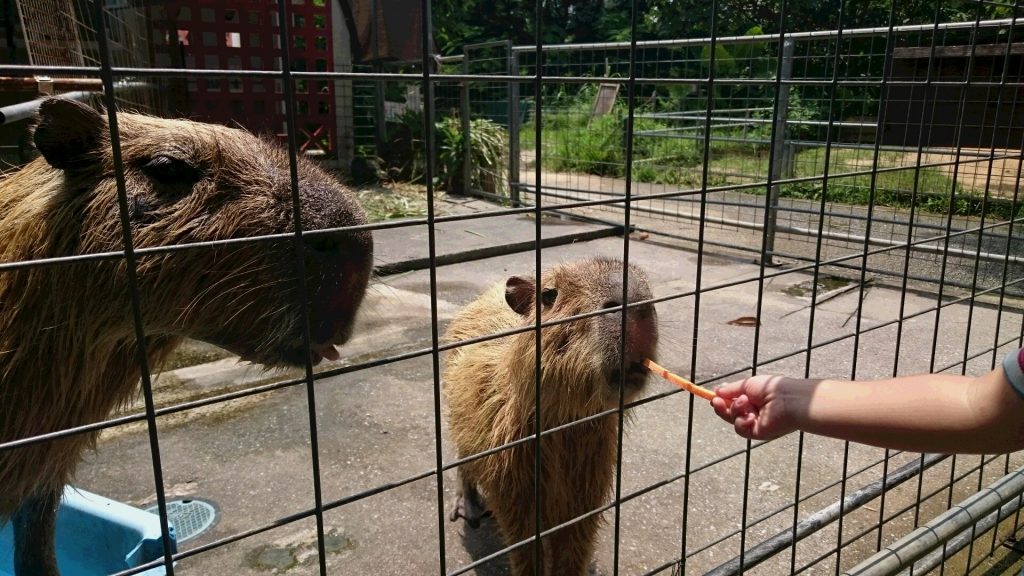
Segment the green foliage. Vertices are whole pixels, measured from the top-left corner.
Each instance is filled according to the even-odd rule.
[[[504,173],[508,149],[507,132],[503,127],[487,119],[473,119],[470,123],[470,157],[473,168],[470,175],[472,186],[494,194],[507,194]],[[422,112],[407,109],[397,125],[390,128],[388,150],[384,158],[388,165],[403,178],[411,182],[421,182],[426,172],[426,159],[424,154],[423,119]],[[464,193],[466,188],[462,167],[466,143],[460,119],[456,116],[448,116],[435,123],[435,133],[436,167],[435,182],[439,188],[454,193]]]
[[[625,162],[626,106],[621,102],[608,114],[590,119],[590,104],[593,90],[589,87],[580,90],[578,97],[563,109],[543,116],[544,168],[552,171],[583,172],[602,176],[623,177]],[[642,136],[634,139],[634,167],[633,178],[638,181],[679,184],[692,181],[693,175],[692,165],[700,160],[701,154],[694,140]],[[666,130],[671,126],[659,121],[638,116],[634,121],[634,134]],[[520,136],[523,149],[532,148],[535,125],[531,122],[524,126]]]
[[[950,208],[951,177],[934,168],[916,169],[913,160],[899,152],[882,152],[877,160],[879,168],[902,168],[877,172],[873,184],[869,171],[873,165],[873,151],[833,148],[830,154],[828,183],[825,187],[820,180],[782,185],[781,194],[785,197],[820,200],[823,192],[829,202],[864,205],[872,201],[875,205],[908,208],[912,205],[923,211],[945,214]],[[577,172],[617,178],[625,176],[625,106],[620,101],[610,114],[589,120],[593,90],[587,89],[561,99],[565,107],[543,114],[544,170],[560,172]],[[671,129],[679,126],[659,119],[639,117],[634,120],[633,181],[696,187],[701,185],[703,166],[703,144],[701,140],[673,138]],[[709,153],[708,186],[765,181],[769,166],[769,147],[762,143],[726,142],[713,142]],[[1009,200],[991,199],[983,205],[981,192],[958,185],[951,210],[958,215],[978,215],[983,211],[991,217],[1009,218],[1013,207]],[[820,176],[825,172],[824,147],[801,149],[795,156],[793,178]],[[791,118],[814,119],[817,111],[805,105],[798,96],[790,100]],[[771,125],[765,123],[757,134],[718,129],[717,136],[768,137]],[[524,150],[532,146],[535,127],[532,122],[523,126],[520,138]],[[764,194],[764,187],[748,188],[747,193]]]
[[[471,169],[469,185],[490,193],[502,195],[507,195],[504,172],[508,147],[507,133],[503,127],[490,120],[481,118],[470,120],[469,152]],[[437,123],[438,181],[441,188],[454,193],[466,193],[467,184],[464,180],[463,166],[465,154],[466,138],[462,130],[461,119],[450,115]]]
[[[735,75],[737,68],[735,60],[726,47],[721,44],[715,44],[715,69],[714,73],[716,77],[729,77]],[[705,45],[701,52],[702,67],[704,74],[708,74],[709,70],[711,52],[710,45]]]

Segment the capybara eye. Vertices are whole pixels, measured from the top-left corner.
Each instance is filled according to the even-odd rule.
[[[193,184],[199,180],[202,174],[199,168],[184,160],[161,154],[154,156],[141,167],[142,171],[151,178],[163,184]]]
[[[543,290],[541,294],[542,302],[545,306],[552,306],[555,302],[557,298],[558,294],[557,289],[553,288],[548,288]]]

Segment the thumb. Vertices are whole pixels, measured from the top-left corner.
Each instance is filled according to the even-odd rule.
[[[732,399],[737,397],[744,393],[745,389],[746,379],[724,383],[714,389],[716,396],[725,399]]]

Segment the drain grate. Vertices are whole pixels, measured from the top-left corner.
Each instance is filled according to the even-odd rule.
[[[169,524],[175,528],[175,542],[180,543],[198,536],[207,530],[214,524],[216,517],[216,510],[212,504],[198,499],[167,501],[166,506]],[[159,510],[156,505],[147,509],[150,513],[159,514]]]

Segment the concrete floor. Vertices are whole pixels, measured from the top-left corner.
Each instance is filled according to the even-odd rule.
[[[686,556],[685,566],[666,569],[662,574],[700,574],[735,557],[743,543],[749,547],[793,525],[793,498],[799,489],[801,519],[881,476],[882,450],[815,437],[789,437],[745,451],[746,444],[701,401],[673,392],[636,408],[623,442],[622,495],[629,499],[618,509],[618,574],[641,574]],[[314,388],[322,497],[325,503],[346,502],[323,513],[329,573],[399,575],[451,573],[501,548],[491,521],[476,530],[445,519],[454,497],[455,470],[443,473],[443,509],[439,509],[436,462],[455,458],[442,423],[437,423],[433,357],[426,355],[316,381]],[[219,516],[212,530],[179,546],[184,551],[271,523],[314,506],[307,386],[300,385],[162,417],[158,424],[164,484],[169,498],[201,498],[215,503]],[[927,370],[933,343],[938,367],[963,359],[967,333],[971,351],[990,348],[998,319],[1001,340],[1021,334],[1020,311],[963,303],[924,313],[903,323],[900,350],[896,349],[897,326],[864,332],[896,317],[903,304],[905,316],[936,306],[934,295],[902,292],[879,281],[867,287],[858,320],[859,289],[850,291],[817,305],[812,342],[826,342],[861,329],[860,340],[843,340],[760,367],[759,372],[849,376],[856,356],[856,373],[861,378],[890,376],[897,357],[901,373]],[[728,321],[756,314],[759,266],[742,254],[708,248],[702,263],[696,365],[691,367],[695,298],[691,295],[659,303],[661,363],[704,384],[746,372],[752,363],[755,330]],[[979,457],[950,459],[844,518],[842,545],[835,522],[795,546],[797,567],[813,563],[804,574],[834,574],[837,545],[841,568],[849,568],[876,550],[880,512],[887,518],[880,535],[885,545],[933,516],[1024,461],[1017,454],[985,465],[979,478]],[[432,347],[429,273],[423,270],[380,279],[371,290],[354,339],[342,350],[348,365]],[[178,574],[317,574],[316,522],[308,517],[179,561]],[[155,501],[150,446],[144,423],[110,429],[80,467],[77,486],[145,508]],[[793,272],[764,284],[758,354],[762,362],[807,348],[810,298],[800,288],[811,276]],[[441,331],[454,313],[493,282],[533,271],[533,251],[438,267],[437,306]],[[157,405],[162,406],[282,379],[295,374],[266,374],[228,359],[163,374],[157,381]],[[630,242],[629,259],[647,270],[656,297],[687,293],[696,288],[698,258],[691,246],[658,241],[652,236]],[[523,215],[441,224],[436,237],[439,253],[532,240],[535,221]],[[426,256],[426,227],[385,230],[376,235],[378,265]],[[544,249],[544,265],[596,255],[622,256],[621,236]],[[994,541],[991,535],[981,538],[973,558],[989,575],[1020,570],[1019,556],[1002,552],[985,561]],[[615,510],[600,533],[596,564],[598,573],[615,574]],[[545,218],[544,235],[569,236],[597,229],[595,225]],[[774,575],[790,572],[789,548],[748,573]],[[708,231],[730,242],[760,244],[759,234]],[[690,225],[654,220],[641,223],[696,237]],[[508,573],[502,558],[468,572],[483,575]],[[674,390],[669,384],[652,379],[644,394],[656,397]],[[970,374],[987,370],[993,357],[987,354],[967,364]],[[494,210],[480,201],[448,206],[453,211]],[[348,498],[393,483],[402,485],[348,502]],[[894,455],[890,469],[911,461],[918,455]],[[919,508],[913,507],[919,486],[927,497]]]

